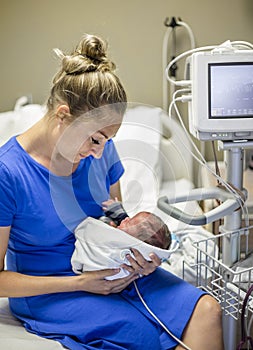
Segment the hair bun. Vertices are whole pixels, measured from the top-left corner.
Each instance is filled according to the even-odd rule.
[[[78,73],[97,71],[103,72],[108,71],[112,71],[116,68],[115,64],[108,59],[107,54],[107,43],[100,38],[94,35],[85,34],[72,55],[73,59],[77,55],[82,57],[82,62],[81,67],[79,64],[79,69]]]
[[[103,61],[107,59],[107,43],[101,39],[96,36],[87,34],[85,34],[76,49],[76,52],[85,57],[87,57],[91,59],[92,60]]]
[[[103,72],[110,71],[114,71],[116,67],[114,63],[108,59],[107,54],[107,43],[98,37],[93,35],[85,34],[80,42],[77,46],[75,50],[69,55],[65,55],[58,49],[54,50],[59,58],[62,60],[62,72],[68,75],[75,74],[75,75],[97,71]],[[58,75],[57,79],[60,77]]]
[[[78,75],[86,73],[95,72],[101,72],[101,73],[114,71],[116,67],[112,61],[108,59],[107,54],[107,43],[103,40],[95,35],[85,34],[73,52],[69,55],[65,55],[62,51],[58,49],[54,49],[57,56],[61,59],[62,67],[60,71],[55,75],[53,82],[54,84],[66,75]]]

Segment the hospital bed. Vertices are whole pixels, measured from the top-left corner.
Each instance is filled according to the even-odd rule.
[[[181,249],[171,257],[171,263],[163,263],[164,268],[182,277],[184,260],[190,264],[184,275],[185,279],[194,282],[195,272],[193,267],[196,256],[196,251],[191,245],[195,240],[211,238],[212,234],[201,227],[192,227],[170,217],[157,208],[157,200],[161,195],[174,194],[179,194],[194,187],[192,155],[189,151],[191,146],[180,124],[175,120],[170,118],[159,108],[134,104],[129,106],[121,128],[114,140],[125,169],[125,173],[121,181],[123,204],[130,216],[141,210],[145,210],[154,212],[161,217],[168,225],[171,231],[175,232],[181,240]],[[27,350],[52,350],[63,349],[62,345],[54,341],[48,340],[26,332],[18,320],[13,317],[10,312],[7,298],[0,298],[0,349],[15,350],[21,346]],[[1,127],[0,138],[0,146],[12,136],[25,130],[42,117],[45,111],[45,106],[34,104],[23,105],[24,98],[20,98],[17,102],[13,111],[0,113],[0,123]],[[196,201],[177,204],[180,208],[194,215],[202,212],[199,205]],[[211,245],[208,253],[212,254],[215,246]]]

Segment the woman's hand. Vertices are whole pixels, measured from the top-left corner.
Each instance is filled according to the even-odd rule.
[[[126,257],[131,265],[123,264],[120,266],[130,273],[129,276],[112,280],[107,280],[106,277],[112,276],[119,273],[120,269],[109,269],[94,271],[86,272],[82,274],[77,276],[78,282],[77,290],[81,291],[80,290],[92,293],[106,295],[113,293],[118,293],[125,289],[132,282],[140,277],[140,275],[146,276],[150,274],[155,271],[157,267],[161,264],[161,259],[155,254],[151,252],[150,257],[151,261],[147,261],[139,251],[133,248],[131,248],[134,258],[130,254],[126,256]]]
[[[104,279],[107,277],[112,276],[120,272],[120,269],[107,269],[103,270],[85,272],[82,274],[77,276],[78,282],[77,290],[81,291],[80,290],[92,293],[99,294],[107,295],[113,293],[118,293],[125,289],[130,283],[139,278],[139,274],[130,272],[130,273],[127,277],[110,280]]]
[[[160,259],[155,253],[151,253],[149,256],[151,260],[152,261],[147,261],[143,256],[137,249],[131,248],[131,250],[134,256],[134,259],[130,254],[125,256],[126,257],[131,265],[132,266],[130,266],[126,264],[121,265],[121,267],[125,269],[131,273],[132,274],[137,274],[146,276],[155,271],[157,267],[161,264],[161,260]]]

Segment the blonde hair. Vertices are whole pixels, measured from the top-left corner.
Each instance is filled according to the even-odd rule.
[[[69,106],[71,117],[77,117],[87,111],[106,105],[113,104],[112,108],[122,115],[125,113],[127,98],[126,93],[119,79],[114,72],[116,68],[115,64],[107,58],[107,43],[100,38],[94,35],[85,34],[73,52],[69,55],[65,55],[59,49],[55,49],[56,54],[61,60],[61,67],[54,77],[50,95],[47,104],[49,112],[53,110],[60,103],[65,103]]]

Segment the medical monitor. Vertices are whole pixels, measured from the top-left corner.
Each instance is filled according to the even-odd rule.
[[[192,86],[192,97],[188,107],[190,132],[197,138],[201,140],[248,140],[253,139],[253,50],[240,50],[235,52],[215,53],[199,52],[192,55],[189,61],[190,67],[190,78]]]

